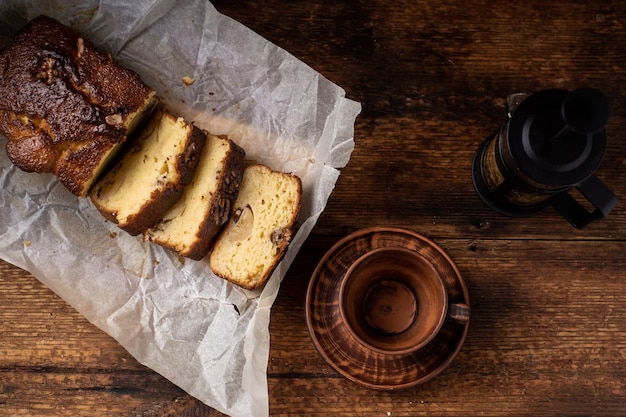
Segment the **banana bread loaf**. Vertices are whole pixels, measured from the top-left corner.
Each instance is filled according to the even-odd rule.
[[[209,134],[192,182],[185,189],[181,198],[163,217],[158,223],[144,233],[146,239],[178,252],[181,256],[199,260],[207,254],[218,232],[228,219],[232,204],[237,195],[242,178],[245,154],[244,150],[227,138]]]
[[[133,146],[125,152],[120,161],[100,180],[95,184],[90,193],[91,200],[105,218],[112,221],[132,235],[140,234],[158,222],[163,216],[178,200],[182,194],[185,186],[192,181],[207,135],[192,124],[187,124],[181,117],[177,118],[160,108],[142,131]]]
[[[85,196],[93,183],[122,145],[156,106],[157,99],[153,90],[142,83],[137,74],[116,64],[110,56],[97,51],[91,43],[72,30],[53,19],[42,16],[32,20],[16,35],[14,43],[0,51],[0,130],[8,139],[6,146],[7,154],[14,164],[25,171],[54,173],[62,184],[78,196]]]
[[[273,171],[265,165],[255,164],[245,168],[237,200],[236,198],[230,220],[220,233],[210,255],[210,266],[215,274],[247,289],[254,289],[263,285],[284,255],[292,237],[301,206],[302,184],[298,177],[290,174]]]

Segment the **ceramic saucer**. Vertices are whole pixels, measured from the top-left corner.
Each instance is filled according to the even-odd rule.
[[[449,302],[460,302],[469,305],[468,291],[456,266],[448,255],[432,241],[421,235],[409,230],[398,228],[375,227],[360,230],[340,240],[326,253],[314,271],[308,287],[306,301],[306,316],[309,332],[316,348],[331,367],[348,379],[370,388],[385,390],[405,388],[426,382],[443,371],[455,357],[463,344],[469,327],[469,322],[461,323],[446,321],[438,334],[426,345],[413,353],[389,355],[368,349],[357,341],[341,319],[339,303],[339,282],[352,263],[368,251],[384,247],[399,247],[416,251],[429,260],[439,272],[447,289]]]

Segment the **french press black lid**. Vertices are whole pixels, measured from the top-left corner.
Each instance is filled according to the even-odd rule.
[[[507,138],[509,153],[506,157],[512,158],[518,174],[524,176],[538,187],[548,189],[574,186],[583,181],[595,172],[602,160],[606,149],[606,136],[604,128],[610,115],[609,101],[600,92],[594,89],[585,88],[570,92],[558,89],[547,90],[531,95],[519,105],[512,115],[508,128]]]
[[[560,89],[545,90],[528,96],[511,111],[508,119],[496,133],[482,143],[474,159],[473,178],[476,189],[482,200],[495,210],[507,215],[518,217],[533,215],[550,205],[554,207],[575,226],[580,228],[592,221],[608,214],[617,203],[617,198],[594,174],[603,159],[606,147],[605,127],[610,115],[610,106],[606,97],[596,89],[581,88],[571,92]],[[567,192],[574,187],[596,208],[591,214]]]

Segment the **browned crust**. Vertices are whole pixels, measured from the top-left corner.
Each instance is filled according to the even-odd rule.
[[[60,181],[75,194],[84,196],[97,170],[110,153],[126,140],[128,115],[139,110],[156,98],[153,90],[145,85],[137,74],[116,64],[109,55],[101,53],[89,42],[74,31],[51,18],[41,16],[32,20],[16,35],[14,44],[0,51],[0,131],[9,139],[6,148],[9,157],[15,165],[28,172],[50,172],[56,174]]]
[[[184,187],[181,183],[169,185],[163,189],[155,190],[151,193],[150,197],[136,214],[129,216],[125,224],[118,224],[118,226],[130,234],[135,236],[140,234],[158,222],[164,213],[176,203],[182,194]]]
[[[191,126],[192,130],[186,147],[177,160],[177,168],[181,176],[180,183],[183,187],[189,185],[192,181],[204,147],[206,143],[206,133],[201,130],[192,124]]]
[[[227,157],[223,170],[226,174],[221,178],[218,189],[214,195],[210,204],[211,208],[209,213],[200,226],[195,243],[186,250],[179,252],[180,255],[195,260],[199,260],[205,257],[209,251],[218,233],[229,218],[232,205],[237,196],[243,175],[245,160],[245,152],[240,146],[229,140],[231,145],[231,149]]]
[[[97,208],[100,213],[106,220],[116,224],[118,224],[117,217],[117,212],[111,210],[107,207],[101,204],[99,200],[92,195],[100,190],[92,190],[90,193],[92,204]]]

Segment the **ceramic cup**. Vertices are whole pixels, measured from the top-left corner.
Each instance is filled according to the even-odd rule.
[[[428,260],[418,253],[404,248],[384,247],[366,253],[356,260],[347,271],[340,284],[340,313],[353,337],[360,343],[373,350],[387,354],[406,354],[422,348],[436,336],[446,320],[467,321],[470,315],[470,308],[465,304],[449,304],[447,291],[441,276]]]

